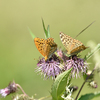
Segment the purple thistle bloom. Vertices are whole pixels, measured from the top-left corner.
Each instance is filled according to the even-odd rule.
[[[57,55],[62,59],[65,64],[66,60],[69,60],[69,57],[66,56],[61,49],[59,50],[58,48],[57,53]]]
[[[67,70],[73,67],[72,73],[72,77],[75,77],[76,74],[76,79],[78,75],[80,78],[79,72],[84,73],[86,73],[87,68],[87,64],[85,63],[83,59],[79,58],[75,55],[68,58],[71,58],[68,60],[66,60],[66,63],[64,69]]]
[[[60,51],[58,48],[57,53],[60,58],[64,57],[63,56],[63,52],[60,48]]]
[[[63,68],[58,67],[60,66],[60,61],[58,57],[54,54],[53,54],[51,58],[46,61],[45,60],[44,58],[40,59],[41,60],[37,63],[38,69],[37,71],[42,73],[43,74],[45,75],[43,76],[49,78],[51,75],[53,79],[55,79],[57,75],[61,73],[62,69]]]
[[[2,90],[1,88],[0,93],[2,96],[3,97],[5,97],[10,94],[10,90],[7,88],[3,89]]]
[[[1,93],[2,97],[5,97],[11,93],[12,93],[16,92],[17,88],[16,84],[15,83],[15,82],[10,83],[12,82],[10,82],[8,86],[9,87],[3,88],[5,89],[0,89],[0,95]]]

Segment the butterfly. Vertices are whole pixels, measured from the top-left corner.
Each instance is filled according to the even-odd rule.
[[[36,47],[41,54],[45,57],[45,61],[47,61],[47,59],[49,59],[57,49],[57,44],[55,43],[53,38],[44,39],[40,38],[34,38],[34,42],[36,46]]]
[[[60,36],[62,43],[66,49],[67,50],[67,54],[70,55],[75,55],[81,51],[86,49],[87,48],[89,47],[85,47],[84,44],[77,40],[72,38],[73,37],[71,37],[67,35],[62,32],[60,32]]]

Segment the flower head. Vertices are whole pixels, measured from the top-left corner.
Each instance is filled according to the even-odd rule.
[[[65,92],[61,97],[65,100],[74,100],[72,97],[72,95],[73,89],[68,88],[71,86],[69,85],[70,86],[66,86],[66,88]]]
[[[60,48],[60,51],[58,48],[57,53],[60,58],[64,57],[63,56],[63,52]]]
[[[9,87],[3,88],[5,89],[0,89],[0,94],[3,96],[1,97],[5,97],[11,93],[12,93],[16,92],[17,88],[16,84],[14,83],[16,82],[10,82],[8,86]]]
[[[66,60],[69,60],[69,56],[68,58],[61,49],[59,50],[58,48],[57,53],[57,55],[61,58],[63,62],[66,62]]]
[[[87,64],[85,63],[83,59],[79,58],[75,55],[68,58],[71,58],[68,60],[66,60],[66,65],[65,63],[64,69],[67,70],[71,68],[73,68],[72,73],[72,77],[75,77],[76,74],[76,79],[78,75],[80,78],[79,72],[84,73],[86,73],[87,68]]]
[[[93,88],[97,88],[98,86],[97,87],[97,82],[93,81],[91,81],[90,83],[89,81],[89,86],[91,86]]]
[[[41,72],[41,73],[45,75],[43,76],[49,78],[51,75],[54,80],[56,76],[61,73],[62,69],[63,68],[58,67],[60,66],[60,61],[58,57],[54,54],[53,54],[51,58],[46,61],[45,60],[44,58],[40,59],[41,60],[37,63],[38,69],[37,71]]]

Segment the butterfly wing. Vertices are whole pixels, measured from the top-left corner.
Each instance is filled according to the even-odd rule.
[[[46,60],[51,57],[53,53],[57,50],[57,45],[54,41],[53,38],[48,38],[47,40],[38,38],[34,38],[34,42],[38,50],[45,58],[45,60]]]
[[[53,38],[49,38],[45,41],[46,47],[45,55],[46,54],[45,60],[46,60],[51,57],[53,53],[57,50],[57,44],[55,43]]]
[[[68,53],[70,50],[71,46],[73,39],[73,38],[61,32],[60,33],[60,38],[62,42],[62,43],[66,49]]]
[[[45,47],[44,49],[45,45],[45,39],[35,38],[34,37],[34,42],[36,46],[36,47],[41,54],[45,57]]]
[[[72,55],[79,53],[81,51],[86,49],[87,47],[84,46],[83,43],[82,43],[79,41],[75,39],[74,39],[71,37],[61,32],[60,35],[60,36],[62,43],[66,49],[67,50],[67,54]]]
[[[71,55],[72,55],[76,54],[82,51],[83,50],[84,50],[89,47],[85,47],[82,42],[79,41],[75,39],[73,39],[72,45],[73,45],[71,49],[71,53],[70,51]]]

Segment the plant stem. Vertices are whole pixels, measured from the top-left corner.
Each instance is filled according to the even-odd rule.
[[[78,97],[83,87],[87,81],[94,71],[96,67],[92,70],[92,71],[90,75],[88,76],[87,77],[85,81],[83,83],[75,99],[76,100],[77,100]]]
[[[20,85],[18,84],[15,85],[18,87],[19,87],[25,96],[28,96],[24,91]]]
[[[51,97],[50,94],[49,96],[43,97],[37,100],[43,100],[47,98]]]

